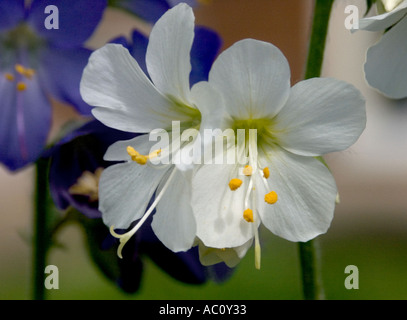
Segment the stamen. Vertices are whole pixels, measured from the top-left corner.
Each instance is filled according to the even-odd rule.
[[[246,192],[244,203],[244,207],[247,208],[249,207],[249,204],[250,196],[252,193],[253,184],[253,180],[254,179],[250,178],[249,183],[249,185]]]
[[[264,178],[268,179],[270,175],[270,171],[268,167],[265,167],[263,170],[263,172]]]
[[[149,159],[156,157],[161,153],[161,149],[157,149],[159,150],[156,150],[150,153],[148,156]]]
[[[15,67],[16,72],[22,75],[24,75],[26,69],[20,64],[16,64]]]
[[[229,186],[232,191],[235,191],[236,190],[242,185],[243,181],[239,179],[235,178],[233,179],[231,179],[229,183]]]
[[[16,86],[16,89],[19,91],[25,91],[27,89],[27,85],[23,82],[18,82]]]
[[[128,154],[130,155],[131,159],[141,165],[143,165],[147,163],[147,160],[158,156],[161,153],[161,149],[152,152],[148,155],[142,155],[132,147],[128,145],[127,149],[126,149]]]
[[[243,170],[243,174],[247,176],[251,176],[253,171],[253,169],[251,165],[246,165]]]
[[[122,250],[124,246],[127,242],[138,230],[143,224],[149,216],[154,210],[160,200],[166,191],[177,169],[173,169],[170,175],[164,185],[164,186],[161,191],[155,199],[151,206],[147,210],[144,215],[134,227],[129,231],[123,234],[119,234],[114,231],[114,227],[113,224],[110,228],[110,232],[112,235],[120,240],[120,242],[119,246],[117,250],[117,254],[119,258],[123,258],[122,255]]]
[[[273,204],[277,202],[278,198],[277,193],[274,191],[272,191],[267,194],[266,193],[264,200],[265,198],[265,202],[267,202],[269,204]]]
[[[261,248],[259,238],[258,224],[253,222],[252,227],[254,233],[255,243],[255,268],[259,270],[261,265]],[[253,221],[258,218],[257,210],[256,205],[256,199],[254,191],[252,194],[253,218]]]
[[[26,78],[31,79],[32,79],[32,78],[35,74],[35,70],[30,68],[26,69],[25,69],[23,74]]]
[[[20,64],[16,64],[15,67],[16,72],[25,77],[28,79],[32,79],[32,78],[35,74],[36,73],[34,69],[29,68],[25,68],[24,66]]]
[[[245,210],[243,214],[243,218],[248,222],[254,222],[253,215],[253,211],[249,208]]]
[[[131,159],[141,165],[145,165],[147,163],[148,157],[143,155],[138,155]]]
[[[259,239],[258,228],[254,226],[255,228],[255,268],[259,270],[260,270],[261,264],[261,248]]]
[[[6,79],[7,80],[11,82],[12,81],[15,79],[14,75],[10,73],[5,73],[4,76]]]

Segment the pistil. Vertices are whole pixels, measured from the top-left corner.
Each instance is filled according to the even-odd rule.
[[[159,194],[157,196],[152,204],[148,209],[143,216],[133,228],[129,231],[123,234],[119,234],[114,231],[115,226],[114,228],[113,224],[110,228],[110,233],[121,241],[117,250],[117,254],[119,258],[123,258],[122,251],[124,246],[129,240],[139,229],[144,223],[154,210],[157,205],[162,197],[165,193],[177,169],[173,168],[171,173]]]

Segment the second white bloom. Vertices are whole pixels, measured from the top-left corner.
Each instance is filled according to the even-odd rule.
[[[209,75],[209,83],[223,95],[225,108],[229,115],[225,128],[246,130],[246,138],[237,148],[236,164],[220,164],[204,165],[197,170],[193,182],[193,208],[197,223],[197,236],[205,246],[215,248],[237,248],[255,239],[256,255],[256,266],[260,266],[258,227],[262,224],[275,234],[291,241],[307,241],[326,231],[332,220],[337,192],[335,181],[327,167],[315,157],[331,152],[343,150],[353,144],[364,130],[366,120],[364,100],[358,90],[351,85],[338,80],[317,78],[299,82],[290,89],[290,70],[286,59],[278,49],[269,43],[249,39],[238,42],[221,54],[215,62]],[[251,130],[257,130],[257,136],[248,134]]]

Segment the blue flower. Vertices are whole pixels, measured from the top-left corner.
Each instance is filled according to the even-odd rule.
[[[115,141],[135,137],[135,135],[106,127],[98,121],[94,120],[81,126],[68,134],[46,153],[50,155],[51,161],[49,173],[50,189],[51,195],[55,204],[58,208],[63,210],[71,206],[79,211],[89,218],[100,218],[101,214],[98,208],[98,200],[97,196],[98,192],[98,173],[112,163],[103,160],[103,156],[108,146]]]
[[[80,114],[90,115],[90,108],[83,102],[79,92],[79,84],[81,75],[90,54],[90,50],[83,48],[83,43],[90,37],[100,20],[106,5],[106,0],[85,1],[75,0],[62,0],[55,2],[54,10],[50,11],[45,9],[50,3],[45,0],[26,1],[22,0],[1,0],[0,5],[0,162],[13,171],[21,168],[37,159],[40,155],[46,143],[51,123],[51,112],[50,97],[72,104]],[[46,18],[50,18],[49,25],[45,24]]]
[[[154,23],[168,10],[181,2],[185,2],[191,6],[195,6],[200,0],[109,0],[109,5],[115,7],[121,8],[134,14],[144,20],[150,22]]]

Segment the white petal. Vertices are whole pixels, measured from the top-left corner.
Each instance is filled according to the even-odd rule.
[[[222,97],[208,82],[199,82],[192,87],[191,92],[191,99],[200,111],[201,113],[201,122],[198,134],[193,142],[188,144],[182,148],[180,159],[184,159],[183,155],[187,155],[192,160],[191,163],[182,162],[176,166],[182,171],[193,169],[194,164],[200,164],[204,162],[204,153],[208,148],[212,148],[212,139],[208,139],[206,136],[206,132],[214,133],[216,129],[222,128],[226,126],[226,122],[223,120],[227,119],[227,115],[225,112]]]
[[[212,129],[223,128],[225,125],[224,121],[227,115],[222,97],[220,92],[219,92],[207,82],[202,81],[194,85],[191,90],[191,99],[194,103],[201,113],[201,118],[200,131],[202,135],[204,129]]]
[[[244,202],[247,185],[247,181],[237,190],[231,191],[228,185],[232,178],[238,178],[243,179],[247,177],[238,176],[238,171],[236,165],[222,165],[214,164],[212,165],[202,165],[196,172],[193,179],[192,200],[192,205],[197,224],[197,235],[206,246],[216,248],[228,248],[240,246],[242,245],[253,237],[253,230],[252,225],[243,218],[244,206]]]
[[[151,198],[168,167],[160,170],[140,165],[134,162],[115,164],[107,168],[102,173],[99,185],[99,209],[102,213],[104,223],[108,226],[112,226],[123,229],[128,228],[131,223],[140,218],[144,213]]]
[[[194,17],[191,6],[181,3],[168,11],[157,21],[152,30],[149,38],[149,42],[146,55],[146,63],[149,74],[156,87],[164,94],[174,96],[186,104],[189,100],[189,75],[191,70],[190,57],[190,51],[192,46],[194,35]]]
[[[218,263],[223,262],[229,267],[232,268],[239,264],[239,263],[246,253],[252,244],[252,239],[241,246],[232,248],[222,248],[222,249],[206,247],[200,240],[199,243],[199,252],[200,262],[205,266],[213,265]]]
[[[290,70],[287,60],[278,48],[269,43],[251,39],[246,39],[236,43],[222,53],[216,60],[213,65],[209,75],[209,82],[212,84],[221,92],[225,99],[225,106],[228,113],[233,117],[237,119],[254,119],[272,117],[279,111],[286,101],[288,97],[290,86]]]
[[[158,143],[155,141],[150,141],[150,134],[143,134],[129,140],[118,141],[109,146],[104,156],[104,160],[111,161],[130,161],[131,159],[127,151],[127,147],[130,146],[143,155],[147,155],[151,153],[154,149],[156,150],[160,148],[153,148]]]
[[[307,241],[328,230],[333,216],[337,191],[335,182],[331,174],[324,164],[314,158],[298,156],[276,148],[273,152],[268,154],[268,159],[262,158],[262,166],[268,166],[271,174],[267,180],[270,189],[266,190],[264,184],[259,181],[256,185],[260,215],[263,224],[273,233],[290,241]],[[274,190],[278,196],[277,202],[270,205],[264,201],[264,194]]]
[[[368,49],[366,57],[366,62],[364,66],[365,74],[366,79],[369,85],[377,89],[388,97],[395,99],[399,99],[407,97],[407,62],[406,58],[407,46],[406,36],[407,32],[407,17],[404,18],[392,28],[382,36],[379,42]]]
[[[186,177],[180,170],[172,169],[176,171],[170,182],[169,180],[170,185],[160,200],[157,206],[156,212],[153,218],[152,226],[153,230],[162,243],[175,252],[188,250],[192,247],[196,233],[196,225],[190,204],[191,196],[191,192],[190,177]]]
[[[120,45],[116,44],[108,44],[103,47],[93,52],[85,69],[82,78],[80,87],[82,97],[88,104],[95,107],[92,112],[95,117],[106,125],[110,127],[125,131],[136,132],[147,132],[156,128],[166,128],[171,125],[171,113],[167,115],[173,106],[172,102],[157,91],[157,90],[143,72],[136,61],[130,54],[127,49]]]
[[[396,23],[401,19],[407,14],[407,1],[404,1],[392,11],[375,16],[361,19],[359,21],[359,29],[363,30],[372,31],[382,31],[388,28]]]
[[[314,78],[297,83],[291,90],[290,96],[286,104],[275,119],[272,129],[279,144],[286,149],[297,154],[313,156],[346,149],[358,139],[365,127],[366,123],[365,101],[359,91],[351,85],[345,82],[329,78]]]

